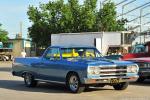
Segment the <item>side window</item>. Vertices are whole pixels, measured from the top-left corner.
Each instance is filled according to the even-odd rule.
[[[67,48],[63,48],[61,49],[62,55],[63,58],[68,58],[73,57],[73,49]]]
[[[44,57],[45,58],[51,60],[59,60],[60,58],[60,53],[58,48],[49,48],[46,53]]]
[[[95,57],[95,50],[91,49],[87,49],[85,53],[86,57]]]

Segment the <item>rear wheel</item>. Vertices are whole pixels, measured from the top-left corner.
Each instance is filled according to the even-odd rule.
[[[113,85],[113,88],[116,90],[124,90],[128,87],[129,83],[128,82],[124,82],[122,83],[121,83]]]
[[[77,74],[73,73],[68,76],[66,84],[70,91],[74,93],[80,93],[84,91],[85,87],[86,86],[81,85],[80,79],[79,78]]]
[[[33,79],[35,78],[30,74],[29,73],[25,73],[24,78],[24,82],[27,87],[35,87],[37,85],[37,81]]]

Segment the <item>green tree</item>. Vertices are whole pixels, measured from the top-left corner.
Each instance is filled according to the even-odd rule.
[[[123,31],[124,29],[125,20],[117,20],[116,17],[117,19],[116,14],[117,14],[116,12],[116,8],[114,2],[113,2],[110,0],[110,1],[103,5],[103,8],[99,10],[98,14],[97,15],[97,29],[100,31]]]
[[[124,21],[122,20],[116,20],[116,10],[115,6],[113,2],[109,2],[104,5],[103,8],[98,11],[96,9],[97,0],[84,0],[84,1],[83,5],[80,5],[78,0],[68,0],[68,2],[64,4],[64,0],[57,0],[55,1],[50,1],[46,4],[40,4],[39,7],[29,6],[28,12],[27,13],[32,24],[32,26],[28,28],[29,32],[29,35],[32,39],[37,45],[37,47],[48,47],[46,46],[50,45],[51,39],[51,34],[64,33],[70,32],[71,33],[77,32],[106,31],[113,31],[122,30],[124,29],[123,24],[124,26]]]
[[[80,23],[81,21],[80,25],[81,23],[81,29],[83,32],[94,31],[95,31],[94,28],[96,26],[94,26],[96,22],[96,8],[97,0],[85,0],[84,3],[83,8],[82,6],[81,17],[80,21],[81,19]]]
[[[8,38],[7,34],[8,36],[8,34],[9,33],[1,28],[1,23],[0,25],[0,42],[7,42]]]
[[[81,29],[80,24],[81,10],[81,8],[78,2],[78,0],[68,0],[68,3],[71,15],[71,20],[72,20],[70,24],[71,26],[71,32],[80,32]]]
[[[121,20],[117,20],[117,29],[115,30],[122,31],[127,30],[127,28],[126,30],[124,26],[126,22],[127,24],[128,20],[126,19],[119,19]]]
[[[61,12],[63,5],[63,0],[60,0],[55,2],[50,1],[49,3],[45,4],[40,4],[39,8],[33,6],[29,6],[29,9],[27,13],[29,17],[29,19],[32,23],[32,26],[28,28],[29,32],[29,36],[32,38],[33,42],[35,42],[38,48],[39,47],[48,47],[46,46],[50,45],[51,39],[51,34],[63,32],[61,31],[62,29],[61,24],[62,26],[61,19],[61,14],[62,16]]]

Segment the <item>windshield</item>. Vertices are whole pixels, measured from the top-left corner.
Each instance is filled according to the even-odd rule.
[[[61,48],[62,57],[63,59],[72,58],[93,58],[102,57],[102,56],[98,51],[97,49],[93,48]]]
[[[131,53],[141,53],[145,52],[145,46],[141,45],[137,45],[139,46],[135,46],[132,50]]]

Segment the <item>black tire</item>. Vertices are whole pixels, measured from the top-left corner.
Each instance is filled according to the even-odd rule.
[[[143,82],[145,79],[146,78],[140,77],[139,77],[137,81],[138,82]]]
[[[114,85],[113,84],[113,88],[116,90],[124,90],[128,87],[129,83],[130,82],[125,82],[121,83],[118,84]]]
[[[84,91],[85,90],[85,86],[81,84],[80,80],[77,74],[76,73],[73,73],[69,74],[66,80],[66,84],[68,89],[73,93],[80,93]]]
[[[24,82],[27,88],[28,87],[35,87],[37,85],[37,81],[33,79],[35,78],[31,75],[32,74],[27,73],[25,73],[24,76]]]

